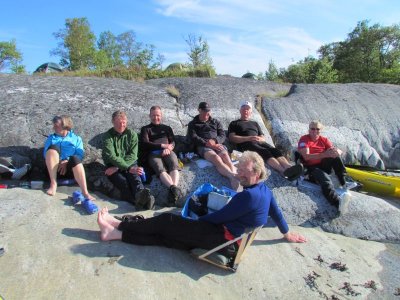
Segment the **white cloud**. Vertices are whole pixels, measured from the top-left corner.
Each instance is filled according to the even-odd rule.
[[[257,24],[261,20],[257,16],[273,13],[277,13],[280,9],[277,4],[274,4],[273,1],[259,0],[248,1],[236,0],[190,0],[186,1],[172,0],[157,0],[156,2],[161,6],[157,11],[165,16],[178,18],[189,22],[235,28],[248,27],[249,23]]]
[[[309,55],[315,56],[316,50],[320,47],[321,42],[310,37],[307,33],[300,29],[296,28],[277,28],[242,36],[227,34],[218,34],[208,33],[209,38],[208,40],[214,65],[218,73],[225,74],[231,74],[236,76],[240,76],[249,71],[253,73],[265,72],[267,68],[269,61],[273,61],[279,67],[286,67],[291,64],[300,60]]]

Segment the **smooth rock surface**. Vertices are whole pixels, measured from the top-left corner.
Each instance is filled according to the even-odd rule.
[[[317,229],[291,226],[292,230],[302,233],[309,239],[306,244],[291,244],[284,241],[277,228],[263,228],[245,254],[237,272],[231,273],[195,259],[185,252],[167,248],[131,245],[120,242],[100,242],[95,215],[86,215],[80,205],[72,206],[68,196],[72,194],[74,187],[61,187],[56,197],[49,197],[43,191],[19,189],[0,190],[0,247],[4,247],[5,253],[0,258],[0,295],[5,299],[205,299],[320,299],[336,297],[340,299],[353,299],[351,292],[359,295],[354,299],[395,299],[400,287],[400,244],[387,244],[350,238],[324,232]],[[133,211],[129,204],[112,200],[97,193],[99,207],[108,206],[112,215],[121,215]],[[345,272],[332,268],[334,264],[345,267]],[[147,211],[142,213],[148,217],[154,213]],[[158,214],[169,209],[154,211]],[[376,286],[376,290],[367,287]]]

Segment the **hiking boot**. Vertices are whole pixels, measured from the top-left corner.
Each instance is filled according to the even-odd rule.
[[[135,195],[135,205],[137,210],[148,209],[153,209],[155,205],[155,199],[148,188],[144,188],[144,189],[138,191]]]
[[[181,189],[174,185],[171,185],[169,189],[168,198],[168,200],[169,204],[176,205],[181,197],[183,197],[183,193]]]

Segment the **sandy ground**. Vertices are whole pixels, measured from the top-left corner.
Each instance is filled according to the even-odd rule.
[[[231,273],[195,259],[185,252],[167,248],[128,245],[121,242],[100,242],[95,215],[87,215],[80,205],[72,206],[68,197],[75,188],[69,187],[60,187],[57,196],[49,197],[42,191],[17,188],[0,191],[0,247],[4,247],[5,253],[0,258],[0,295],[5,299],[195,299],[400,299],[400,245],[360,240],[323,232],[317,228],[291,227],[293,231],[300,232],[310,240],[304,244],[290,244],[283,240],[277,228],[263,228],[247,252],[236,273]],[[97,193],[99,207],[108,206],[112,214],[119,215],[133,211],[133,207],[126,203],[110,200]],[[142,213],[147,217],[170,209],[161,209],[154,212],[148,211]]]

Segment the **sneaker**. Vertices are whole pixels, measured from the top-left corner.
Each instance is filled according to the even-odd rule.
[[[138,191],[135,195],[135,205],[137,210],[146,209],[153,209],[155,205],[155,199],[148,188],[144,188],[144,189]]]
[[[31,169],[31,165],[29,164],[25,164],[23,167],[16,169],[13,172],[12,179],[20,180],[23,176],[27,174],[27,172]]]
[[[348,191],[346,191],[340,195],[339,198],[340,198],[338,210],[339,210],[340,214],[344,214],[347,213],[349,202],[350,204],[351,197],[352,197],[350,192]]]
[[[344,184],[344,189],[349,190],[351,190],[357,187],[358,186],[357,182],[351,181],[346,181],[345,186]]]

